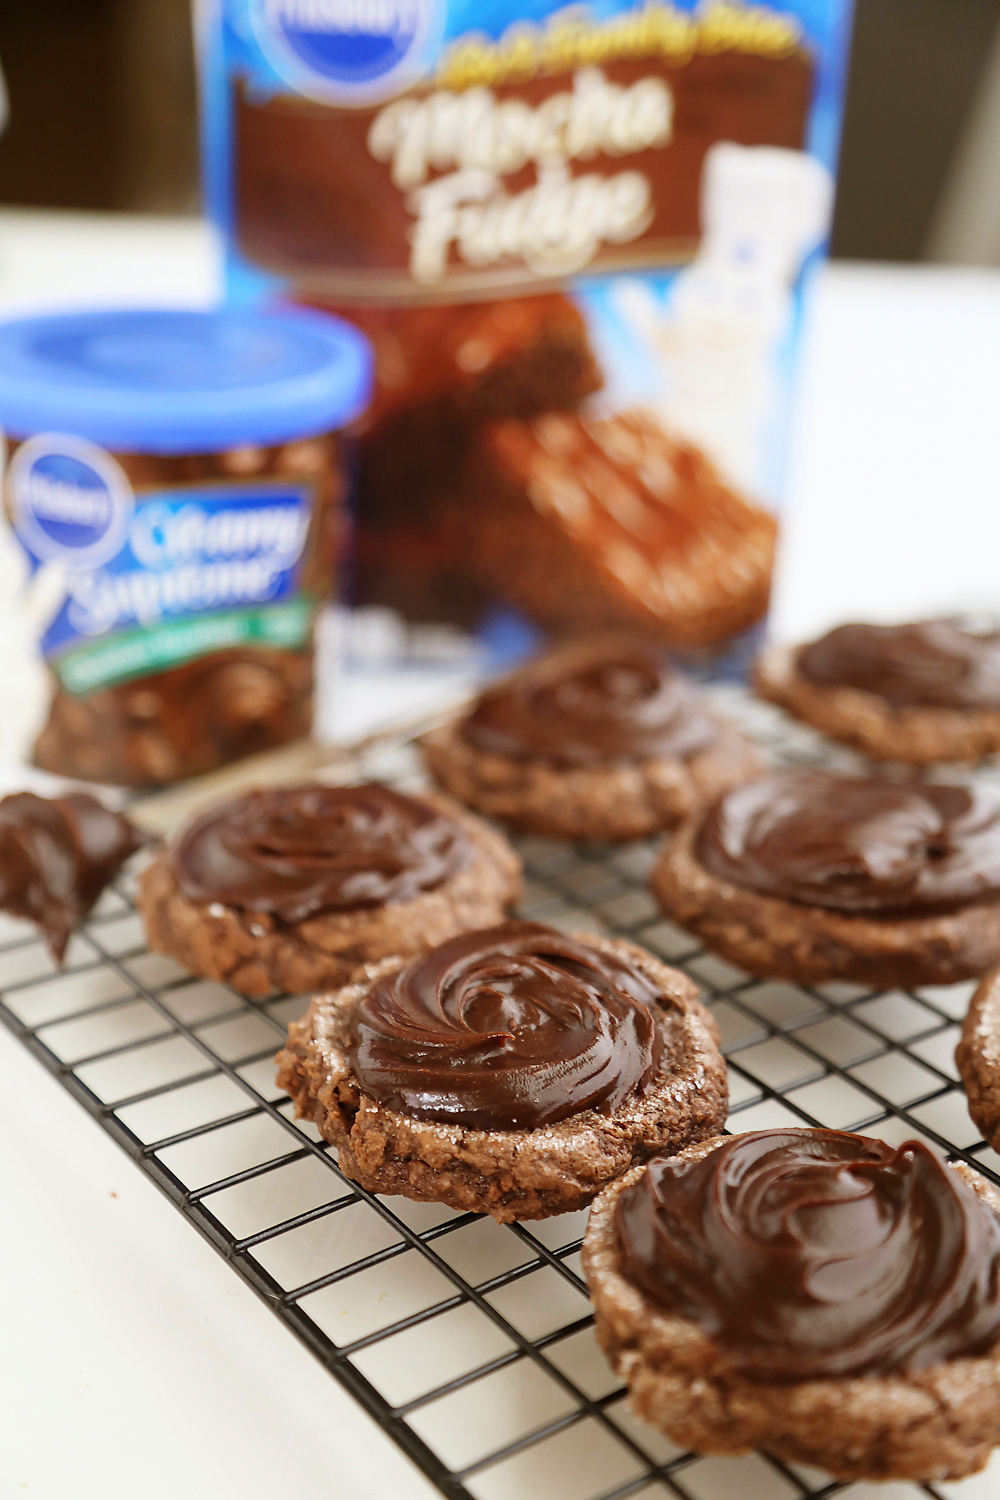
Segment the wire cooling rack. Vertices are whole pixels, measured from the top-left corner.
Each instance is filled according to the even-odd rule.
[[[788,1500],[839,1495],[846,1500],[986,1500],[1000,1492],[1000,1472],[951,1486],[841,1485],[821,1473],[756,1455],[732,1459],[686,1454],[632,1416],[623,1391],[596,1345],[578,1254],[587,1212],[502,1228],[484,1217],[368,1194],[349,1183],[313,1127],[292,1121],[290,1101],[275,1089],[273,1055],[307,1002],[298,996],[253,1003],[220,984],[195,980],[170,959],[148,953],[127,876],[110,891],[70,947],[66,971],[57,972],[33,929],[0,917],[0,1017],[438,1487],[451,1500],[668,1500]],[[810,987],[751,979],[662,917],[645,885],[656,841],[613,847],[517,839],[528,877],[522,915],[571,930],[587,929],[625,935],[685,970],[700,984],[719,1024],[730,1067],[733,1131],[803,1123],[867,1131],[892,1143],[921,1136],[1000,1183],[1000,1159],[984,1145],[970,1119],[952,1055],[973,985],[877,993],[847,983]],[[731,690],[717,690],[726,706],[780,763],[859,764],[769,707]],[[370,751],[337,768],[337,781],[371,777],[414,791],[422,784],[414,748],[401,744]]]

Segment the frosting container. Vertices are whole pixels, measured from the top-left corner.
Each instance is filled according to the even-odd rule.
[[[370,355],[362,334],[333,318],[309,311],[145,311],[96,311],[0,325],[0,421],[10,441],[3,499],[7,518],[28,560],[27,608],[53,686],[48,719],[35,744],[36,762],[54,773],[135,787],[167,783],[304,736],[311,728],[313,633],[316,616],[333,589],[346,535],[347,453],[343,431],[363,410],[370,388]]]

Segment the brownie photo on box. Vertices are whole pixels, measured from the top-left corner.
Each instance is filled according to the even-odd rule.
[[[669,435],[651,415],[636,410],[597,420],[566,412],[549,412],[528,421],[509,420],[488,426],[468,467],[464,502],[454,515],[469,570],[489,590],[550,629],[623,628],[683,649],[711,645],[750,626],[764,615],[768,602],[776,533],[775,519],[732,488],[700,449]]]
[[[530,417],[549,409],[572,411],[602,384],[602,376],[589,346],[583,315],[568,297],[555,293],[471,304],[336,309],[366,334],[376,350],[376,386],[373,402],[363,422],[359,443],[355,603],[389,605],[414,621],[448,620],[469,625],[482,614],[485,601],[481,584],[469,574],[461,535],[453,529],[448,501],[453,502],[482,424],[491,420]]]

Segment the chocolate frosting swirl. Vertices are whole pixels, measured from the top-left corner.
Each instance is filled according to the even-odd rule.
[[[663,1045],[657,1009],[669,1003],[646,974],[624,960],[543,925],[511,921],[500,926],[458,936],[377,982],[355,1012],[351,1063],[363,1091],[378,1102],[415,1118],[488,1130],[534,1129],[590,1109],[612,1115],[631,1095],[644,1090],[657,1074]]]
[[[784,1382],[919,1370],[941,1361],[984,1352],[1000,1335],[1000,1217],[924,1144],[912,1140],[895,1149],[876,1140],[834,1131],[794,1129],[735,1136],[697,1162],[657,1158],[618,1201],[617,1224],[626,1273],[656,1303],[693,1321],[716,1342],[723,1366],[753,1380]]]
[[[198,902],[213,902],[248,911],[270,913],[282,921],[294,924],[320,912],[343,912],[410,901],[423,892],[434,890],[471,859],[472,845],[462,826],[425,803],[375,784],[346,787],[316,785],[250,792],[213,808],[191,823],[171,849],[171,865],[183,893]]]
[[[62,962],[71,932],[90,911],[105,888],[128,858],[145,843],[144,835],[127,820],[108,809],[88,793],[76,793],[50,800],[25,791],[0,799],[0,908],[38,924],[56,960]]]
[[[697,835],[694,854],[703,866],[724,881],[783,900],[842,912],[896,917],[946,911],[1000,895],[1000,806],[979,788],[928,784],[903,786],[879,779],[842,777],[818,771],[788,771],[749,782],[724,794],[708,813]]]
[[[462,735],[473,747],[517,759],[542,761],[553,766],[569,767],[660,759],[687,759],[717,739],[718,725],[704,709],[697,693],[651,646],[617,641],[569,652],[531,666],[482,696],[462,725]]]
[[[797,653],[797,670],[808,682],[821,687],[849,687],[868,692],[897,707],[923,707],[1000,709],[1000,632],[979,633],[961,628],[955,620],[941,619],[894,626],[851,623],[839,627]]]

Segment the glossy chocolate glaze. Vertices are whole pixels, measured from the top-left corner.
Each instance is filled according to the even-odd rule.
[[[895,1149],[877,1140],[835,1131],[791,1129],[732,1137],[697,1163],[659,1157],[619,1198],[617,1221],[626,1272],[658,1305],[696,1322],[717,1344],[722,1365],[751,1379],[785,1382],[920,1370],[938,1362],[984,1352],[1000,1335],[1000,1217],[924,1144],[912,1140]]]
[[[431,806],[378,785],[344,787],[314,786],[252,791],[209,810],[187,827],[169,853],[180,888],[192,899],[271,915],[294,924],[320,912],[342,912],[404,902],[436,888],[470,860],[471,843],[463,827]]]
[[[544,661],[528,668],[483,696],[461,726],[464,738],[477,749],[564,767],[690,757],[716,740],[719,726],[703,707],[698,694],[654,648],[638,643],[614,641],[559,658],[549,667]]]
[[[725,793],[708,813],[697,835],[694,854],[705,868],[727,882],[787,901],[849,913],[901,917],[953,910],[972,902],[1000,898],[1000,807],[980,788],[928,784],[904,786],[872,778],[842,777],[819,771],[786,771],[755,780]]]
[[[798,651],[797,670],[806,681],[821,687],[849,687],[868,692],[897,707],[929,707],[1000,710],[1000,632],[980,633],[962,629],[954,620],[939,619],[894,626],[847,623]]]
[[[646,1088],[657,1074],[662,1047],[658,1008],[666,1003],[653,981],[631,963],[545,926],[511,921],[497,927],[458,936],[376,983],[355,1014],[351,1061],[362,1090],[377,1101],[414,1118],[487,1130],[535,1129],[590,1109],[611,1115],[632,1095]]]
[[[58,962],[62,961],[70,935],[129,857],[146,842],[139,830],[88,794],[76,793],[50,800],[25,791],[0,799],[0,908],[38,924]]]

